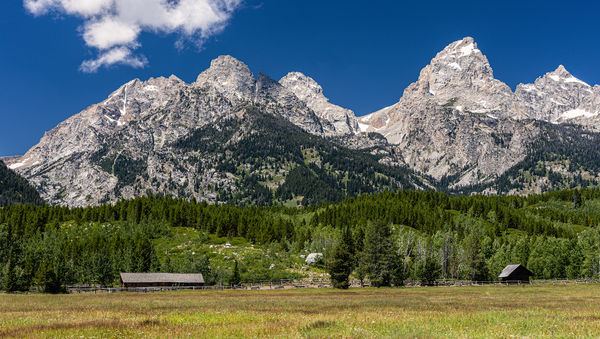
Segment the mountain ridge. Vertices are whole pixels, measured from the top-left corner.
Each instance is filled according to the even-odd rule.
[[[451,44],[438,53],[420,73],[418,80],[406,88],[399,102],[369,115],[357,118],[352,111],[331,103],[318,83],[302,73],[292,72],[277,81],[260,72],[255,76],[247,65],[231,56],[220,56],[190,84],[174,76],[130,81],[109,95],[107,99],[69,118],[44,135],[41,141],[23,156],[9,161],[9,166],[30,180],[47,200],[53,203],[82,206],[149,194],[167,194],[216,202],[254,203],[238,194],[253,195],[245,187],[251,168],[270,180],[253,180],[249,186],[270,196],[273,203],[285,203],[276,192],[287,184],[288,176],[304,168],[305,180],[313,175],[330,177],[331,183],[324,186],[345,192],[337,200],[352,194],[383,189],[398,189],[393,182],[400,180],[405,188],[456,190],[472,187],[487,187],[481,193],[499,193],[504,191],[493,185],[503,175],[535,153],[534,147],[557,126],[564,135],[558,138],[580,145],[592,133],[600,126],[600,86],[591,87],[574,77],[562,66],[540,77],[532,84],[521,84],[513,91],[504,83],[494,78],[491,66],[473,38],[468,37]],[[376,171],[369,173],[388,183],[379,182],[360,173],[346,170],[330,160],[334,153],[322,150],[310,154],[324,143],[331,143],[325,149],[340,147],[359,163],[370,156],[378,156]],[[232,158],[239,146],[249,140],[272,151],[286,154],[283,158],[264,153],[261,159]],[[283,120],[271,125],[280,130],[273,133],[256,126],[256,111]],[[183,153],[174,146],[193,135],[203,142]],[[548,185],[523,186],[509,193],[539,192]],[[287,200],[299,202],[307,197],[297,192],[286,193]],[[301,143],[285,143],[283,131],[291,132]],[[600,181],[597,171],[592,167],[589,182]],[[577,137],[566,127],[572,124],[580,126]],[[275,140],[289,149],[282,150],[269,146]],[[323,200],[307,198],[312,204]],[[303,137],[302,132],[319,138]],[[275,157],[284,163],[273,163]],[[365,182],[375,185],[367,189]],[[246,152],[255,153],[244,145]]]

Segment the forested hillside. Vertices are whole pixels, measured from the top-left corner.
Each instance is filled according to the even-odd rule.
[[[11,204],[26,203],[35,204],[39,204],[43,203],[38,192],[22,177],[10,169],[0,159],[0,206],[5,206]]]
[[[238,262],[242,280],[291,278],[308,274],[301,258],[309,252],[324,252],[326,269],[333,270],[341,262],[335,258],[345,257],[343,270],[379,285],[400,284],[407,278],[428,282],[439,279],[493,280],[506,264],[522,263],[534,272],[537,279],[599,277],[600,243],[600,190],[586,189],[554,192],[526,197],[477,196],[452,197],[442,193],[411,191],[365,195],[336,204],[304,208],[219,206],[161,197],[140,198],[111,205],[83,208],[22,205],[0,208],[0,280],[6,290],[27,290],[40,287],[47,290],[67,284],[116,284],[119,271],[147,272],[152,271],[202,272],[210,283],[229,283],[232,278],[234,265]]]
[[[384,155],[375,155],[365,151],[352,150],[317,136],[305,132],[280,117],[265,113],[255,106],[247,106],[243,118],[235,118],[222,122],[220,126],[206,126],[193,132],[190,136],[176,142],[175,147],[182,152],[181,158],[190,153],[186,160],[188,167],[196,164],[199,158],[205,158],[217,155],[215,162],[217,171],[229,173],[234,183],[215,188],[218,194],[217,200],[233,204],[258,205],[286,204],[290,206],[337,202],[360,194],[402,189],[427,188],[426,182],[405,166],[384,164],[380,162]],[[387,154],[387,162],[392,161]]]
[[[587,131],[579,125],[558,125],[542,122],[535,122],[541,132],[537,139],[530,144],[525,159],[511,168],[491,183],[470,186],[451,189],[451,193],[467,194],[484,192],[491,189],[496,194],[522,194],[557,190],[572,189],[578,187],[592,187],[598,185],[600,172],[600,150],[597,146],[600,142],[600,134]],[[498,136],[497,143],[504,143],[506,138],[513,137],[509,136]],[[442,184],[441,188],[446,189]]]

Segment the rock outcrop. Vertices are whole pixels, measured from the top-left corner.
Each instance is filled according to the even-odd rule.
[[[512,108],[519,116],[554,123],[576,123],[593,130],[598,130],[597,118],[600,113],[600,86],[593,87],[575,77],[566,70],[561,64],[554,72],[548,73],[538,79],[532,84],[521,84],[516,87],[514,104]]]
[[[326,122],[324,134],[328,136],[354,134],[359,132],[358,122],[353,111],[341,107],[333,104],[324,96],[322,87],[315,81],[311,78],[299,72],[292,72],[281,79],[279,83],[290,91],[316,113],[320,120]]]

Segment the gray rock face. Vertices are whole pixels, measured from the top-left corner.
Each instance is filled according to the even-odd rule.
[[[339,135],[354,134],[359,131],[358,122],[353,111],[341,107],[330,103],[328,99],[324,96],[322,87],[315,81],[311,78],[299,72],[291,72],[279,81],[281,85],[290,91],[316,113],[320,120],[328,123],[324,127],[324,134],[329,136],[334,135]]]
[[[548,73],[538,79],[532,84],[522,84],[518,85],[516,90],[513,108],[518,116],[554,123],[569,122],[578,122],[584,126],[593,127],[589,120],[587,123],[583,119],[588,119],[596,117],[600,111],[599,100],[593,88],[586,83],[576,78],[567,71],[561,64],[554,72]]]
[[[428,66],[423,69],[415,88],[410,88],[410,93],[413,97],[420,94],[429,95],[433,101],[439,105],[444,105],[451,101],[456,109],[460,111],[469,111],[475,113],[486,114],[495,113],[500,114],[506,111],[506,106],[512,95],[510,88],[500,81],[494,79],[492,69],[486,57],[481,53],[473,39],[468,37],[453,43],[437,54]]]
[[[210,68],[200,74],[193,85],[202,88],[211,89],[232,101],[237,102],[244,102],[253,97],[255,88],[255,79],[253,74],[250,70],[247,65],[236,59],[227,55],[221,56],[211,62]]]
[[[270,78],[263,73],[259,73],[255,89],[255,93],[253,98],[254,102],[259,103],[277,111],[279,115],[284,116],[286,119],[310,133],[320,135],[324,135],[324,126],[330,126],[330,121],[319,119],[315,112],[311,109],[293,93],[274,80]]]

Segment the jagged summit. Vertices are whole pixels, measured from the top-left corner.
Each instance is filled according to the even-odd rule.
[[[557,68],[553,73],[558,74],[565,74],[570,75],[570,74],[566,69],[564,66],[565,65],[560,64]]]
[[[452,43],[439,53],[435,57],[428,66],[423,69],[417,82],[422,91],[427,91],[429,95],[434,96],[437,103],[443,104],[452,99],[457,98],[457,106],[473,111],[483,111],[500,110],[507,97],[510,93],[510,89],[503,83],[493,78],[493,71],[488,60],[478,48],[473,38],[469,37]]]
[[[194,85],[198,87],[212,87],[229,99],[237,101],[252,97],[256,80],[253,74],[247,65],[231,56],[227,55],[222,55],[212,61],[210,67],[199,75]]]
[[[590,85],[573,76],[563,65],[559,65],[557,69],[555,71],[548,73],[544,76],[550,78],[551,80],[564,82],[568,83],[572,83],[576,85],[581,85],[587,87],[591,87]]]
[[[264,104],[273,99],[287,109],[279,113],[311,133],[323,133],[327,135],[354,134],[358,129],[355,116],[353,112],[331,104],[323,94],[322,87],[312,79],[300,73],[291,73],[279,82],[275,81],[265,74],[259,72],[256,79],[247,65],[229,55],[223,55],[212,61],[210,68],[199,75],[197,80],[193,85],[197,87],[204,88],[210,93],[217,94],[225,97],[235,104],[239,104],[255,102]]]
[[[279,81],[283,86],[293,91],[301,100],[305,100],[312,96],[323,96],[323,88],[312,78],[302,73],[298,72],[290,72]]]
[[[436,72],[445,71],[455,74],[464,73],[473,73],[473,77],[493,77],[493,72],[485,55],[478,49],[477,44],[472,37],[467,37],[463,39],[453,42],[441,51],[431,60],[430,65]]]
[[[507,116],[507,106],[512,102],[512,92],[507,85],[493,77],[493,71],[486,57],[478,48],[473,38],[467,37],[450,44],[437,54],[426,67],[421,70],[418,80],[410,85],[404,92],[398,104],[374,113],[360,119],[363,130],[380,132],[387,136],[392,143],[400,143],[405,137],[403,132],[398,132],[402,126],[406,126],[405,120],[418,112],[425,114],[433,107],[443,106],[453,108],[458,111],[489,115],[498,118]]]
[[[279,83],[292,92],[302,101],[318,115],[320,119],[331,122],[331,127],[324,126],[326,136],[327,135],[353,134],[359,132],[358,122],[353,111],[341,107],[330,103],[329,99],[324,96],[323,89],[314,79],[299,72],[291,72],[281,79]]]
[[[241,61],[230,55],[221,55],[216,58],[212,60],[209,69],[218,69],[222,70],[227,69],[231,69],[240,70],[245,73],[250,73],[250,69],[246,64]]]
[[[576,118],[589,118],[594,117],[600,106],[596,104],[596,95],[591,86],[573,76],[563,65],[559,65],[556,70],[545,74],[541,77],[537,78],[533,84],[519,84],[515,90],[513,109],[519,117],[545,121],[554,123],[567,121],[572,122]],[[583,125],[590,125],[584,122]]]
[[[172,81],[174,81],[183,83],[185,82],[178,77],[176,75],[172,74],[173,75],[170,75],[168,79]]]
[[[477,46],[477,44],[472,37],[466,37],[461,40],[456,41],[452,43],[445,48],[440,52],[439,51],[438,56],[447,56],[451,55],[458,58],[469,56],[473,54],[477,55],[482,53]]]
[[[262,113],[274,116],[298,127],[305,132],[321,136],[338,136],[355,133],[356,120],[352,112],[331,104],[322,94],[322,88],[314,82],[312,86],[320,89],[317,99],[304,97],[302,91],[294,92],[261,72],[255,77],[247,65],[231,56],[225,55],[212,60],[210,67],[200,74],[194,83],[188,84],[174,76],[153,78],[143,81],[136,79],[129,81],[110,94],[107,99],[86,109],[64,121],[43,136],[39,143],[28,151],[24,156],[11,160],[10,164],[37,185],[48,201],[80,206],[114,200],[123,197],[133,197],[144,191],[141,187],[159,189],[146,181],[148,176],[155,183],[164,183],[174,170],[169,163],[165,164],[161,158],[169,158],[173,151],[173,144],[198,129],[210,126],[221,126],[241,117],[252,106]],[[147,169],[148,173],[133,186],[124,177],[131,166],[138,166],[138,170]],[[204,187],[220,182],[223,178],[214,179],[208,171],[197,185]],[[216,164],[208,163],[208,167],[213,168]],[[193,180],[184,178],[182,173],[180,180]],[[121,168],[120,162],[128,162]]]

